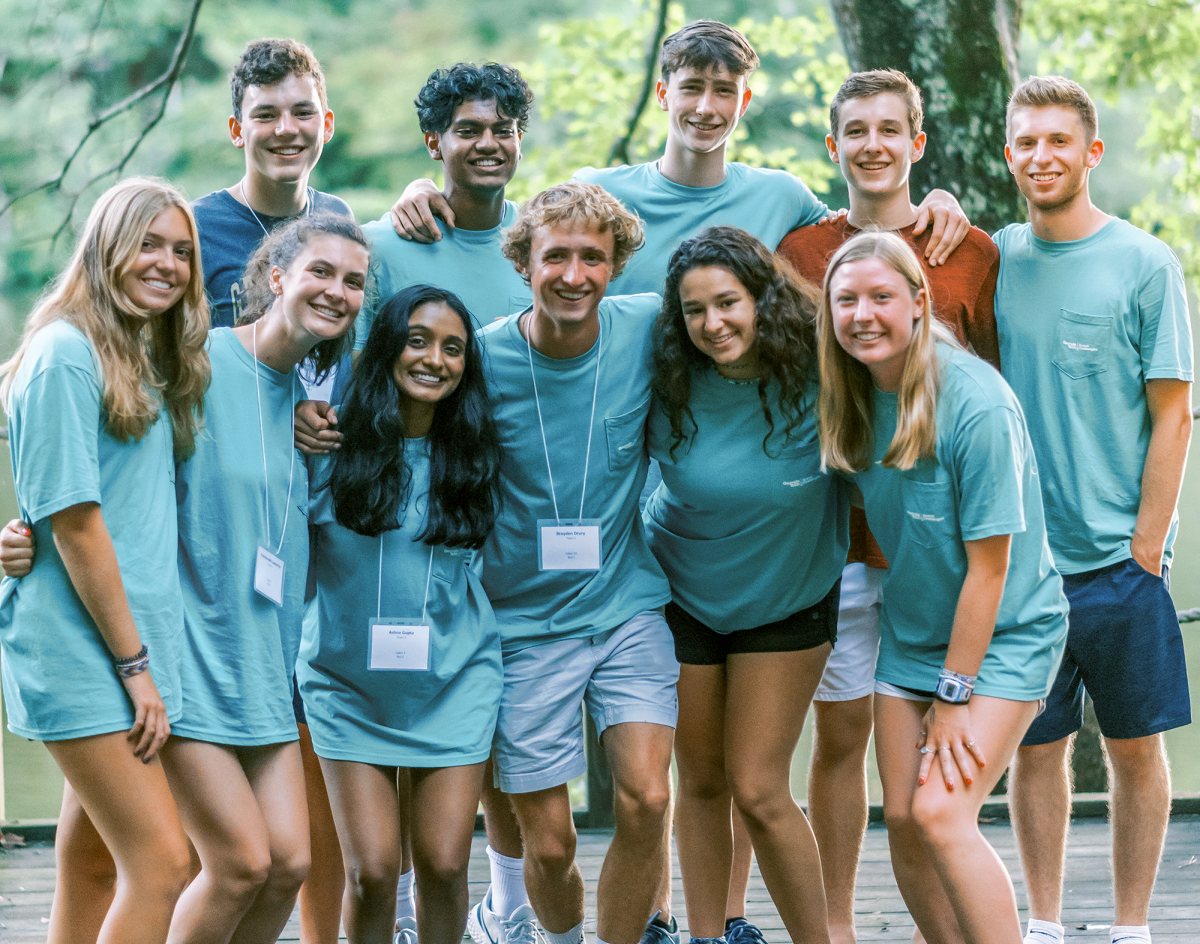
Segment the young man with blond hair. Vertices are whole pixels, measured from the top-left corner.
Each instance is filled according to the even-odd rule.
[[[1170,813],[1170,779],[1162,732],[1190,723],[1190,707],[1182,638],[1168,588],[1179,496],[1191,430],[1192,340],[1182,270],[1173,252],[1159,240],[1096,207],[1089,198],[1088,177],[1104,155],[1094,105],[1082,87],[1060,76],[1030,78],[1015,90],[1008,105],[1006,160],[1028,205],[1029,223],[1009,226],[995,236],[1001,258],[996,298],[1003,373],[1023,404],[1037,458],[1050,543],[1071,609],[1066,653],[1044,713],[1033,722],[1013,764],[1009,795],[1031,904],[1027,944],[1056,944],[1061,941],[1062,879],[1070,811],[1070,747],[1082,720],[1084,690],[1093,698],[1110,775],[1115,911],[1111,944],[1149,943],[1148,908]]]

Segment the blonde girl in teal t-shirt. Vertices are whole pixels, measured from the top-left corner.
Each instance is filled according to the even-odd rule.
[[[163,181],[132,177],[109,190],[96,202],[68,267],[29,317],[18,352],[0,369],[18,505],[43,551],[26,577],[4,580],[0,613],[4,695],[12,731],[44,742],[67,779],[56,847],[59,866],[48,936],[52,943],[96,939],[102,928],[106,940],[152,944],[165,940],[174,905],[188,878],[188,849],[160,758],[180,710],[179,653],[183,606],[175,561],[176,527],[172,481],[174,459],[192,454],[197,433],[197,409],[210,375],[204,343],[208,322],[195,223],[185,198]],[[91,865],[98,855],[115,874],[116,886],[91,895]]]
[[[910,911],[927,940],[965,939],[976,944],[1019,944],[1021,937],[1013,888],[1004,865],[978,829],[978,813],[1011,758],[1054,678],[1065,641],[1066,603],[1047,543],[1033,449],[1017,399],[993,368],[962,350],[931,315],[928,285],[912,249],[893,233],[865,233],[846,242],[830,260],[818,326],[821,379],[820,409],[822,456],[827,468],[852,475],[861,492],[870,526],[889,562],[880,621],[881,643],[876,675],[875,736],[894,873]]]

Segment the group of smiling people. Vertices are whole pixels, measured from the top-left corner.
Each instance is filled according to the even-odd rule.
[[[875,735],[896,880],[926,941],[1016,944],[1021,935],[1009,873],[977,827],[978,813],[1050,692],[1066,644],[1068,603],[1049,543],[1031,436],[1014,391],[934,313],[934,288],[910,240],[884,228],[846,234],[809,282],[754,235],[734,225],[697,226],[665,247],[597,171],[598,181],[569,180],[509,210],[499,187],[497,249],[512,269],[494,288],[460,272],[473,291],[496,296],[496,320],[430,277],[391,291],[383,233],[317,207],[265,227],[252,203],[227,193],[265,232],[235,287],[237,325],[211,327],[196,214],[169,183],[138,177],[120,182],[96,201],[70,263],[30,315],[18,350],[0,370],[21,518],[4,531],[3,686],[12,730],[45,743],[66,777],[52,941],[270,943],[283,931],[309,868],[312,781],[324,784],[347,883],[341,918],[351,942],[453,944],[468,930],[480,944],[580,944],[584,899],[565,784],[584,770],[581,705],[586,703],[613,771],[617,827],[598,890],[600,944],[678,938],[669,910],[670,760],[677,757],[680,786],[675,828],[693,941],[753,940],[758,930],[726,912],[738,831],[752,843],[763,877],[793,941],[830,941],[823,848],[789,790],[792,753],[835,646],[848,592],[878,614],[879,651],[873,679]],[[691,76],[732,74],[747,43],[730,28],[703,20],[665,41],[660,96]],[[888,570],[872,598],[865,569],[847,570],[852,506],[863,509]],[[494,883],[484,901],[468,908],[467,865],[481,795],[488,817]],[[397,890],[412,856],[416,909],[397,924]],[[629,289],[632,262],[665,274],[660,293]],[[496,90],[461,97],[454,109],[502,111]],[[337,374],[333,408],[304,391]],[[304,725],[319,765],[306,767],[296,725]],[[662,478],[640,507],[652,458]],[[495,878],[515,861],[518,893]],[[297,73],[250,87],[283,88]],[[899,96],[869,88],[857,101]]]

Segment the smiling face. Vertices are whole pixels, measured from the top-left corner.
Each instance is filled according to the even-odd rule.
[[[687,334],[696,348],[713,360],[718,373],[732,379],[751,378],[758,374],[758,362],[754,350],[757,317],[755,300],[739,279],[726,269],[718,267],[702,267],[685,272],[679,284],[679,294]]]
[[[409,316],[407,344],[393,365],[393,378],[401,396],[402,410],[406,411],[406,427],[411,433],[414,425],[407,413],[422,412],[432,416],[431,410],[412,410],[418,403],[430,407],[450,396],[458,387],[464,372],[467,347],[467,330],[460,316],[444,302],[432,301],[418,306]]]
[[[273,266],[270,276],[271,290],[278,298],[290,334],[296,337],[307,335],[318,342],[342,337],[351,327],[362,303],[369,261],[368,251],[357,243],[344,237],[325,234],[314,234],[286,270]]]
[[[655,87],[660,108],[669,114],[670,138],[686,149],[703,155],[723,146],[735,129],[740,118],[745,112],[752,97],[744,76],[736,76],[721,64],[705,70],[683,67],[669,74],[665,83],[660,80]]]
[[[245,88],[242,105],[242,120],[232,116],[229,120],[231,138],[236,147],[245,150],[247,173],[275,183],[293,183],[306,178],[319,159],[324,145],[334,134],[333,112],[322,106],[316,81],[312,76],[298,76],[293,74],[272,85],[250,85]]]
[[[879,257],[870,257],[842,264],[833,274],[828,288],[835,337],[845,352],[868,367],[876,386],[885,391],[898,392],[909,349],[925,307],[925,288],[919,289],[915,296],[907,280]]]
[[[165,313],[182,298],[190,283],[195,250],[191,228],[183,211],[177,207],[167,207],[150,222],[137,252],[120,278],[120,287],[132,303],[143,312],[153,315]]]
[[[431,158],[444,162],[447,186],[471,190],[494,191],[503,189],[514,175],[521,155],[520,146],[522,136],[516,120],[499,115],[496,100],[463,102],[456,111],[449,127],[444,132],[426,132],[425,139]]]
[[[540,225],[532,234],[529,266],[525,272],[533,292],[535,318],[546,318],[564,328],[575,327],[594,318],[612,275],[614,252],[614,238],[611,232],[600,230],[596,225],[577,221]]]
[[[1006,160],[1020,190],[1032,208],[1046,213],[1071,209],[1080,199],[1087,201],[1087,174],[1100,162],[1104,144],[1098,139],[1089,140],[1081,117],[1074,109],[1053,105],[1042,107],[1018,107],[1012,114],[1009,139],[1005,149]]]
[[[888,92],[862,98],[848,99],[840,105],[838,134],[825,137],[831,161],[839,165],[850,189],[864,195],[885,196],[907,188],[911,164],[922,157],[927,137],[923,132],[913,137],[908,123],[908,106],[899,95]]]

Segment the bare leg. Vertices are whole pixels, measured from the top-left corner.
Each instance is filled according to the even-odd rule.
[[[411,768],[412,796],[412,842],[418,889],[418,929],[422,944],[457,944],[462,940],[467,921],[468,899],[467,875],[476,810],[479,802],[484,764],[427,769]]]
[[[753,855],[753,845],[749,831],[739,812],[734,808],[732,819],[733,835],[733,851],[731,868],[727,890],[725,915],[726,919],[746,916],[747,895]]]
[[[726,694],[726,665],[681,665],[677,688],[679,704],[675,749],[679,781],[676,832],[689,929],[693,937],[713,938],[723,935],[726,893],[730,884],[733,843],[731,823],[732,798],[725,771],[724,717]]]
[[[672,913],[672,887],[671,839],[675,805],[675,790],[673,781],[669,780],[668,785],[670,793],[666,822],[666,831],[663,843],[663,852],[658,886],[651,912],[656,913],[663,922],[669,924]]]
[[[300,723],[300,746],[304,769],[305,789],[309,820],[310,850],[310,867],[308,876],[301,887],[298,898],[300,913],[300,944],[337,944],[341,920],[341,904],[344,887],[344,871],[341,853],[319,760],[313,749],[308,726]]]
[[[346,868],[343,914],[347,937],[354,944],[391,944],[394,927],[396,887],[401,865],[400,812],[397,791],[396,768],[352,762],[322,759],[321,763]]]
[[[1130,739],[1102,739],[1112,785],[1110,811],[1112,823],[1115,900],[1115,924],[1119,926],[1143,926],[1148,924],[1148,909],[1169,820],[1171,795],[1169,767],[1162,734]]]
[[[675,729],[665,725],[635,722],[614,724],[603,731],[601,741],[613,772],[615,792],[614,803],[616,830],[602,868],[597,888],[597,936],[609,944],[636,944],[640,939],[650,916],[661,871],[670,794],[670,761]]]
[[[1017,748],[1009,781],[1012,819],[1026,881],[1030,916],[1036,919],[1060,923],[1064,867],[1070,817],[1071,775],[1070,756],[1074,735],[1051,743]]]
[[[564,784],[549,789],[510,796],[519,823],[525,851],[524,876],[530,902],[542,926],[551,933],[565,933],[581,923],[584,916],[584,887],[582,877],[575,862],[576,835],[567,788]]]
[[[731,654],[726,663],[727,691],[724,728],[726,768],[735,804],[748,828],[763,879],[793,941],[828,942],[828,918],[816,842],[809,823],[790,793],[790,766],[807,710],[822,674],[831,647],[827,644],[816,648],[793,652]]]
[[[489,844],[494,851],[511,858],[520,858],[524,855],[519,823],[510,796],[494,786],[492,762],[490,758],[485,765],[482,799],[485,826]]]
[[[813,705],[816,724],[808,788],[809,815],[818,845],[829,913],[829,931],[832,944],[854,944],[857,939],[854,924],[854,889],[861,846],[868,819],[866,753],[872,729],[872,695],[844,701],[815,701]]]
[[[97,938],[98,944],[162,944],[166,939],[173,909],[188,878],[190,855],[163,768],[158,758],[145,765],[134,755],[124,731],[87,738],[46,742],[46,746],[64,774],[100,838],[111,853],[116,869],[116,890]],[[65,914],[76,913],[72,903],[64,901]]]
[[[94,944],[113,899],[117,877],[116,866],[106,846],[82,807],[70,783],[65,781],[61,812],[55,836],[55,887],[49,923],[48,944]]]

